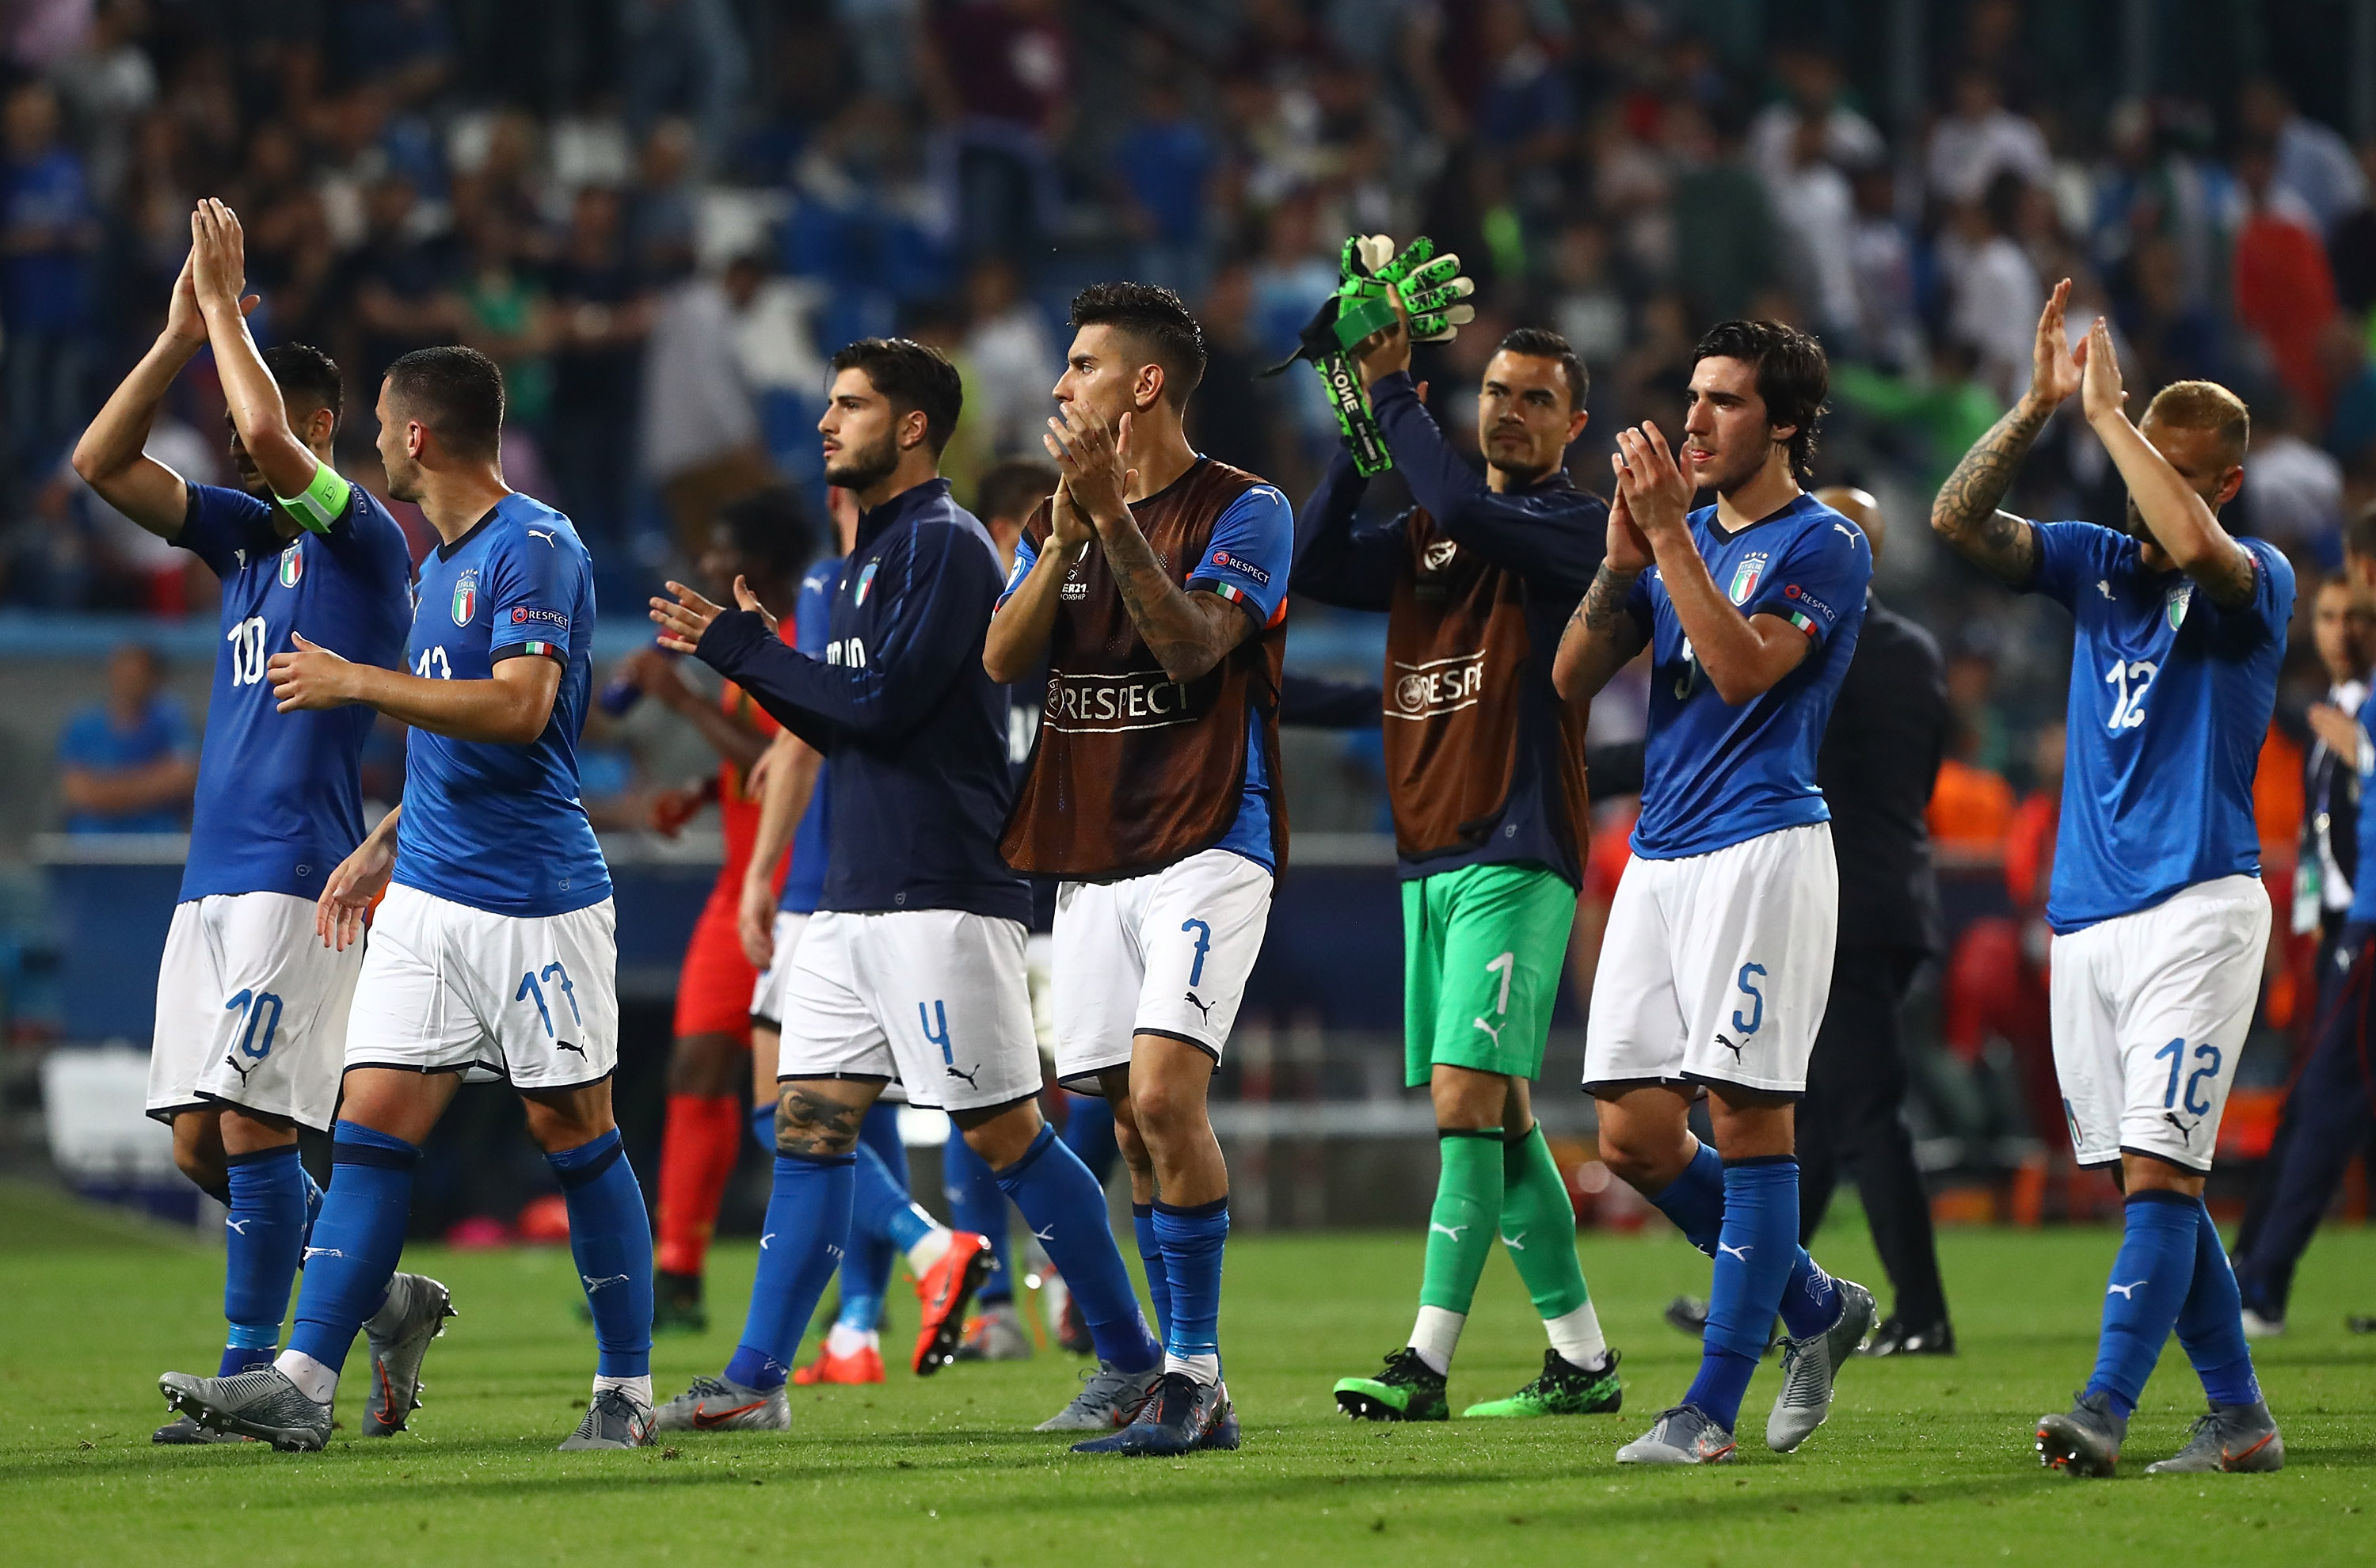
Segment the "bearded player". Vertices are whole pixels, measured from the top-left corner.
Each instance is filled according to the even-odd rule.
[[[1425,410],[1410,377],[1411,334],[1401,323],[1357,352],[1384,439],[1418,505],[1366,526],[1355,518],[1368,485],[1341,450],[1300,518],[1295,591],[1388,617],[1384,748],[1403,887],[1408,1085],[1429,1087],[1438,1129],[1441,1175],[1427,1232],[1420,1309],[1408,1343],[1375,1375],[1340,1380],[1336,1397],[1347,1413],[1375,1420],[1446,1420],[1446,1372],[1497,1235],[1527,1286],[1551,1342],[1541,1375],[1512,1396],[1468,1407],[1468,1417],[1527,1417],[1616,1410],[1622,1392],[1576,1256],[1573,1203],[1529,1103],[1568,947],[1588,831],[1583,706],[1562,703],[1550,680],[1561,632],[1602,562],[1608,507],[1569,481],[1563,454],[1586,425],[1586,369],[1562,337],[1535,327],[1510,332],[1485,367],[1476,411],[1484,473],[1459,457]]]
[[[992,679],[1017,681],[1045,658],[1051,672],[1039,741],[1001,848],[1016,870],[1060,878],[1053,932],[1053,1010],[1059,1081],[1104,1093],[1131,1172],[1135,1231],[1167,1347],[1159,1377],[1103,1365],[1055,1427],[1095,1427],[1135,1407],[1138,1418],[1121,1432],[1078,1444],[1075,1451],[1162,1454],[1238,1446],[1238,1426],[1221,1373],[1218,1325],[1229,1181],[1206,1099],[1261,944],[1286,840],[1285,802],[1278,786],[1277,719],[1293,519],[1282,494],[1257,477],[1202,457],[1187,442],[1181,418],[1206,364],[1202,329],[1171,290],[1132,282],[1086,289],[1073,303],[1074,339],[1045,442],[1059,466],[1061,487],[1027,527],[983,657]]]
[[[1767,1422],[1768,1447],[1793,1451],[1827,1418],[1837,1368],[1873,1326],[1873,1301],[1860,1286],[1825,1276],[1801,1247],[1792,1103],[1802,1094],[1829,988],[1836,929],[1837,875],[1827,807],[1816,780],[1818,745],[1860,630],[1871,554],[1851,522],[1802,492],[1829,378],[1822,349],[1807,334],[1772,321],[1730,321],[1713,327],[1695,348],[1680,452],[1650,423],[1620,433],[1606,558],[1563,636],[1553,672],[1563,697],[1588,698],[1645,645],[1654,658],[1643,799],[1629,867],[1610,909],[1587,1020],[1585,1086],[1598,1099],[1602,1159],[1662,1210],[1715,1264],[1700,1372],[1683,1399],[1616,1455],[1621,1463],[1699,1464],[1730,1459],[1738,1412],[1778,1310],[1786,1328],[1783,1387]],[[1705,1092],[1716,1146],[1694,1139],[1686,1113]],[[1689,509],[1700,488],[1715,490],[1716,505]]]
[[[2224,388],[2200,380],[2166,386],[2132,424],[2108,327],[2099,317],[2075,354],[2065,347],[2067,279],[2057,285],[2038,322],[2028,392],[1964,457],[1934,502],[1933,530],[2011,588],[2049,595],[2076,619],[2067,721],[2069,756],[2047,920],[2057,933],[2049,994],[2056,1069],[2079,1163],[2116,1169],[2125,1194],[2123,1236],[2103,1300],[2097,1366],[2068,1413],[2044,1417],[2036,1431],[2041,1462],[2074,1475],[2111,1475],[2142,1390],[2173,1331],[2199,1376],[2210,1406],[2180,1452],[2148,1471],[2267,1471],[2282,1467],[2283,1442],[2261,1393],[2243,1330],[2239,1287],[2203,1196],[2222,1113],[2256,1004],[2273,909],[2260,873],[2253,783],[2286,648],[2295,575],[2275,547],[2228,534],[2217,513],[2241,488],[2250,426],[2245,405]],[[2129,490],[2125,531],[2081,522],[2034,523],[1997,509],[2018,463],[2056,408],[2073,393]]]
[[[339,368],[316,350],[291,343],[260,354],[244,321],[244,236],[231,209],[208,201],[192,218],[193,250],[173,288],[165,330],[80,439],[74,466],[101,497],[142,527],[194,552],[220,576],[223,647],[217,659],[195,803],[191,851],[159,978],[148,1113],[172,1125],[176,1165],[226,1207],[223,1376],[270,1364],[319,1192],[299,1162],[298,1127],[327,1131],[334,1119],[347,1018],[362,953],[327,951],[313,933],[313,902],[327,875],[363,837],[360,766],[369,713],[279,714],[265,679],[267,659],[302,634],[367,665],[398,666],[409,608],[410,553],[400,529],[378,501],[329,467],[342,403]],[[227,399],[236,489],[190,483],[141,450],[174,376],[211,340]],[[449,1310],[441,1284],[405,1275],[369,1323],[374,1377],[362,1431],[380,1437],[402,1429],[416,1402],[418,1365]],[[167,1444],[243,1440],[179,1416],[153,1435]]]

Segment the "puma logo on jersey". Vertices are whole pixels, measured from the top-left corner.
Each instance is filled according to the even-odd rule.
[[[555,1048],[556,1051],[568,1051],[577,1054],[583,1059],[587,1059],[588,1054],[582,1046],[575,1043],[563,1041],[556,1043]]]
[[[328,1256],[343,1258],[343,1253],[340,1249],[307,1246],[303,1251],[302,1261],[308,1261],[316,1256]]]
[[[1489,1024],[1482,1016],[1472,1020],[1474,1028],[1487,1033],[1497,1048],[1501,1042],[1500,1038],[1502,1029],[1506,1028],[1506,1019],[1499,1026]]]
[[[1429,1228],[1430,1233],[1443,1233],[1456,1245],[1460,1242],[1462,1232],[1473,1227],[1468,1225],[1450,1226],[1432,1221]]]
[[[531,528],[524,530],[529,537],[541,538],[551,547],[557,548],[557,539],[552,530],[535,529]]]
[[[1737,1065],[1741,1064],[1745,1042],[1737,1043],[1720,1032],[1715,1036],[1716,1043],[1729,1050],[1734,1054]]]
[[[225,1224],[228,1229],[244,1236],[248,1227],[254,1223],[253,1219],[244,1219],[227,1218]]]
[[[2200,1119],[2191,1124],[2184,1122],[2173,1111],[2165,1111],[2163,1120],[2179,1131],[2182,1139],[2190,1144],[2192,1134],[2201,1124]]]
[[[2115,1282],[2108,1284],[2107,1296],[2118,1292],[2126,1301],[2132,1301],[2133,1290],[2149,1282],[2149,1277],[2124,1285]]]
[[[1526,1232],[1521,1231],[1515,1237],[1503,1233],[1500,1239],[1504,1246],[1513,1251],[1523,1251]]]
[[[1195,996],[1193,991],[1184,993],[1184,1000],[1197,1007],[1204,1021],[1209,1025],[1210,1004],[1203,1002]]]
[[[581,1280],[587,1291],[591,1294],[612,1285],[629,1282],[629,1277],[624,1274],[599,1277],[581,1275]]]
[[[2096,586],[2104,598],[2109,600],[2115,598],[2114,592],[2108,579],[2099,579]]]
[[[768,1250],[775,1233],[764,1233],[759,1244],[763,1251]]]
[[[1044,1230],[1034,1229],[1030,1232],[1034,1240],[1045,1243],[1054,1241],[1054,1227],[1052,1223]]]
[[[969,1087],[979,1089],[978,1075],[980,1069],[979,1063],[971,1071],[959,1069],[949,1063],[944,1069],[948,1075],[966,1081]]]
[[[1739,1261],[1746,1263],[1750,1252],[1753,1250],[1753,1244],[1745,1244],[1738,1247],[1726,1244],[1719,1241],[1717,1248],[1719,1253],[1731,1256]]]

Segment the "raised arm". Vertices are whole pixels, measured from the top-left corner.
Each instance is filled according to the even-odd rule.
[[[2128,419],[2120,370],[2107,322],[2099,316],[2084,345],[2083,411],[2114,462],[2154,541],[2223,609],[2236,610],[2251,603],[2257,588],[2257,568],[2253,556],[2225,531],[2211,503]],[[2216,472],[2196,476],[2213,484],[2220,505],[2232,498],[2242,485],[2241,464],[2228,464]]]
[[[1325,603],[1355,610],[1384,612],[1391,608],[1394,587],[1402,564],[1402,528],[1398,525],[1360,527],[1356,515],[1369,482],[1357,472],[1348,454],[1340,445],[1320,482],[1297,514],[1295,547],[1290,584],[1294,591]]]
[[[1961,554],[2010,587],[2026,587],[2035,576],[2039,555],[2037,537],[2030,522],[1999,509],[2015,471],[2057,407],[2080,387],[2079,360],[2068,349],[2063,318],[2071,280],[2057,283],[2042,311],[2033,345],[2033,380],[2024,396],[1961,459],[1935,498],[1931,517],[1933,530]]]
[[[208,331],[195,294],[192,261],[186,259],[172,290],[166,326],[150,348],[111,396],[77,442],[71,459],[76,472],[109,505],[144,529],[170,540],[179,535],[187,513],[188,491],[183,477],[143,452],[157,412],[176,376],[208,341]]]
[[[1118,430],[1076,402],[1065,405],[1061,420],[1051,418],[1050,449],[1057,458],[1063,483],[1097,533],[1126,611],[1137,631],[1171,681],[1186,683],[1203,676],[1259,629],[1257,621],[1236,604],[1211,592],[1183,590],[1150,547],[1124,500],[1135,471],[1125,469],[1121,453],[1128,442],[1132,415],[1123,413]]]
[[[1646,640],[1645,631],[1628,605],[1637,581],[1654,562],[1651,546],[1633,519],[1622,485],[1609,517],[1605,557],[1586,594],[1566,624],[1554,658],[1553,681],[1557,694],[1569,702],[1587,700],[1598,694],[1622,666],[1637,654]]]
[[[1049,533],[1037,546],[1027,536],[1018,542],[1018,557],[1028,552],[1030,561],[1003,599],[988,628],[982,655],[985,670],[992,680],[1005,684],[1025,678],[1046,654],[1058,609],[1062,584],[1092,533],[1087,519],[1075,504],[1068,491],[1060,485],[1051,503]]]
[[[303,504],[323,466],[303,438],[290,427],[283,399],[247,327],[242,303],[244,286],[244,232],[235,215],[219,200],[201,199],[192,216],[191,267],[196,293],[232,421],[242,444],[272,493],[306,526],[324,529],[343,508],[345,485],[339,482],[339,508],[321,507],[327,517],[318,517]]]

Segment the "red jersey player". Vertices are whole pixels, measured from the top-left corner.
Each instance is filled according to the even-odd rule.
[[[739,1086],[749,1074],[750,1007],[756,974],[738,933],[738,912],[761,814],[758,769],[779,727],[731,682],[715,702],[695,694],[677,676],[674,659],[648,648],[627,660],[619,676],[693,722],[721,757],[716,778],[661,792],[651,804],[651,826],[671,837],[712,800],[719,807],[726,857],[684,955],[677,997],[659,1179],[654,1329],[705,1329],[701,1282],[717,1212],[737,1160],[745,1123]],[[801,568],[814,552],[815,531],[797,496],[788,490],[770,490],[731,503],[720,510],[699,567],[712,585],[729,594],[739,575],[769,602],[789,602]],[[767,881],[779,887],[785,872],[780,851]]]

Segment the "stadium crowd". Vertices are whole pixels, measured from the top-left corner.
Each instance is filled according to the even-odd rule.
[[[374,483],[370,389],[405,350],[458,339],[497,359],[510,386],[507,472],[573,516],[593,551],[606,603],[636,604],[723,500],[785,480],[823,497],[814,431],[829,352],[863,333],[903,332],[947,350],[965,376],[967,414],[945,460],[959,496],[998,458],[1038,449],[1066,302],[1084,280],[1126,274],[1179,287],[1205,323],[1212,361],[1190,425],[1199,448],[1308,493],[1337,436],[1310,373],[1264,379],[1335,279],[1348,232],[1430,233],[1479,281],[1477,327],[1420,362],[1443,427],[1463,442],[1481,361],[1510,326],[1555,327],[1590,366],[1592,419],[1570,467],[1600,490],[1610,432],[1679,410],[1693,342],[1716,319],[1769,315],[1815,330],[1834,362],[1833,402],[1816,479],[1871,488],[1902,524],[1882,587],[1946,647],[1957,730],[1931,818],[1946,863],[2005,864],[2009,919],[1991,952],[2016,969],[2050,849],[2065,655],[2056,610],[1988,591],[1918,527],[1939,480],[2021,387],[2047,283],[2073,278],[2073,332],[2108,314],[2137,394],[2198,375],[2237,386],[2255,415],[2240,522],[2313,573],[2338,565],[2343,517],[2376,496],[2376,147],[2358,149],[2269,73],[2240,78],[2220,36],[2169,41],[2158,91],[2115,99],[2093,52],[2119,7],[1980,0],[1935,11],[1926,81],[1907,93],[1849,8],[1686,7],[1603,0],[1151,0],[1124,9],[1048,0],[41,0],[10,7],[0,173],[0,605],[207,614],[213,577],[102,505],[65,467],[70,440],[156,328],[198,195],[221,195],[245,220],[258,339],[317,342],[349,377],[340,466]],[[2073,413],[2056,419],[2008,503],[2028,516],[2117,520],[2121,481]],[[2326,689],[2303,612],[2262,778],[2273,883],[2292,861],[2310,702]],[[150,449],[193,478],[220,478],[220,396],[200,365]],[[1948,1035],[2019,1031],[1949,1009]],[[399,503],[418,555],[434,535]],[[89,718],[89,763],[116,745]],[[2271,1022],[2297,1016],[2281,980]]]

